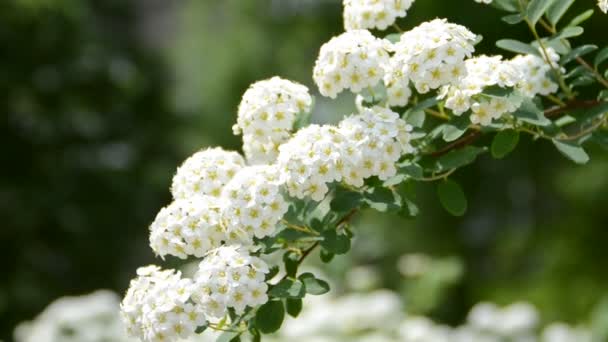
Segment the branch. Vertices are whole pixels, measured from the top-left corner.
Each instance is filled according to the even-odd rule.
[[[589,109],[597,106],[603,102],[595,100],[582,100],[580,101],[571,101],[567,103],[565,107],[556,107],[549,109],[544,112],[545,117],[550,118],[560,115],[572,110],[583,109]]]
[[[438,150],[431,153],[430,155],[434,157],[439,157],[448,153],[453,150],[466,146],[470,144],[476,140],[482,135],[480,131],[474,131],[466,135],[455,141]]]

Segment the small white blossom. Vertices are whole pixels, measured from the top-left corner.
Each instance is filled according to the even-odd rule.
[[[281,194],[278,179],[278,171],[277,166],[259,165],[246,167],[240,170],[230,182],[224,187],[222,196],[224,203],[222,207],[222,219],[226,226],[228,234],[231,240],[244,241],[252,241],[253,237],[262,238],[275,233],[277,224],[287,211],[288,205]]]
[[[199,268],[195,275],[195,284],[197,289],[195,293],[194,300],[201,305],[205,314],[210,320],[225,317],[228,308],[233,308],[237,314],[242,314],[246,307],[255,307],[266,303],[268,299],[267,293],[268,287],[265,281],[265,274],[269,272],[269,268],[265,262],[254,256],[250,256],[243,247],[235,245],[231,246],[224,246],[210,252],[208,256],[199,264]]]
[[[286,141],[290,136],[295,122],[299,113],[309,112],[313,101],[306,86],[277,77],[257,82],[251,85],[245,93],[239,106],[237,123],[233,128],[235,134],[243,134],[243,150],[249,163],[256,164],[274,162],[278,153],[278,146]]]
[[[344,89],[349,89],[356,94],[366,88],[375,86],[382,80],[389,62],[388,49],[391,43],[386,40],[376,38],[368,30],[351,30],[333,38],[322,46],[314,67],[313,76],[315,82],[323,96],[334,98]]]
[[[196,196],[202,196],[207,195],[216,197],[220,196],[222,187],[246,164],[243,159],[237,152],[226,151],[221,148],[209,148],[197,152],[186,160],[178,169],[172,181],[171,191],[174,199],[184,199]]]
[[[486,4],[490,4],[494,1],[492,0],[475,0],[475,2],[480,3]]]
[[[521,103],[521,97],[516,94],[504,97],[490,96],[482,93],[485,88],[492,86],[497,86],[501,88],[513,88],[522,81],[522,75],[509,61],[503,61],[501,56],[480,56],[465,60],[466,75],[459,83],[443,87],[438,98],[446,98],[445,107],[451,109],[455,115],[460,115],[470,109],[473,113],[470,118],[474,124],[489,125],[493,119],[497,119],[507,113],[514,112]]]
[[[558,85],[548,76],[552,69],[545,59],[535,55],[529,54],[527,55],[519,55],[513,58],[510,62],[514,67],[522,73],[522,79],[518,86],[518,90],[527,97],[532,98],[539,94],[545,96],[554,93],[558,90]],[[560,56],[551,48],[546,49],[550,61],[556,70],[563,72],[559,65]]]
[[[201,196],[176,200],[159,212],[150,227],[150,245],[157,255],[163,256],[168,255],[173,255],[183,259],[190,255],[201,257],[210,250],[220,246],[221,242],[226,238],[226,233],[220,224],[220,214],[219,201],[215,198],[208,196]]]
[[[291,140],[279,147],[280,152],[277,160],[281,181],[285,186],[291,196],[299,198],[310,197],[316,201],[322,200],[328,192],[328,183],[341,180],[344,164],[345,149],[344,137],[335,126],[328,125],[310,125],[297,132]]]
[[[598,5],[601,11],[605,13],[608,13],[608,0],[598,0]]]
[[[383,30],[394,23],[397,18],[401,17],[405,17],[414,0],[343,0],[344,9],[343,13],[344,21],[344,26],[346,30],[361,29],[370,29],[377,28]]]
[[[394,53],[390,61],[390,68],[385,77],[385,84],[390,87],[407,88],[411,80],[419,93],[426,93],[432,89],[436,89],[444,85],[456,83],[465,76],[466,72],[463,60],[471,55],[474,50],[473,43],[477,37],[463,26],[449,23],[444,19],[436,19],[430,22],[426,22],[411,30],[402,34],[398,42],[392,46]]]
[[[190,300],[195,288],[191,279],[181,278],[181,273],[174,270],[162,270],[156,266],[148,266],[137,269],[138,277],[132,280],[129,288],[121,304],[121,316],[130,336],[138,338],[145,342],[159,342],[176,341],[181,338],[186,338],[193,334],[197,327],[203,325],[206,321],[199,306]]]
[[[345,146],[342,158],[343,162],[342,178],[344,182],[350,185],[359,187],[363,185],[364,180],[372,176],[377,176],[383,181],[397,174],[395,164],[404,153],[411,153],[415,150],[410,145],[412,126],[407,124],[394,112],[389,109],[376,106],[372,108],[362,108],[359,114],[349,116],[340,122],[338,129],[345,139]]]

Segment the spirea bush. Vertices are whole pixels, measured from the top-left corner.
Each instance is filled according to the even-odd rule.
[[[450,176],[488,150],[494,158],[503,158],[516,148],[521,134],[552,143],[561,154],[581,165],[589,161],[584,144],[608,145],[607,117],[608,107],[608,48],[591,45],[574,46],[569,39],[583,35],[581,24],[593,14],[592,8],[567,23],[561,20],[575,0],[475,0],[505,10],[504,24],[524,25],[530,30],[532,42],[501,39],[495,44],[508,52],[503,56],[477,55],[474,48],[482,37],[463,26],[439,18],[422,24],[404,33],[395,22],[416,9],[412,0],[344,0],[344,24],[346,31],[322,45],[311,75],[321,95],[332,99],[347,91],[357,94],[354,113],[346,113],[338,123],[319,125],[308,122],[314,107],[310,90],[300,83],[276,77],[254,83],[243,95],[233,133],[242,135],[244,155],[219,148],[205,148],[189,158],[176,170],[171,189],[174,202],[162,209],[150,227],[150,246],[161,259],[169,256],[199,261],[198,271],[189,276],[155,266],[140,267],[122,303],[122,316],[130,335],[148,342],[177,341],[210,329],[222,332],[221,341],[261,340],[262,335],[279,331],[286,314],[296,317],[302,309],[302,297],[328,293],[329,284],[310,273],[299,273],[298,266],[318,248],[323,262],[331,262],[334,255],[348,253],[355,232],[350,225],[351,218],[364,208],[413,217],[418,211],[410,190],[414,182],[436,182],[439,202],[453,215],[462,216],[468,207],[464,190]],[[608,9],[608,1],[600,0],[598,6],[605,13]]]

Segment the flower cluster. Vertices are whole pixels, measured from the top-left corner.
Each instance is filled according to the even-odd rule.
[[[608,0],[598,0],[598,5],[601,11],[605,13],[608,13]]]
[[[390,61],[390,68],[384,81],[388,86],[398,83],[398,88],[406,88],[411,80],[419,93],[424,93],[448,84],[454,84],[464,77],[466,72],[464,65],[464,59],[471,56],[476,36],[463,26],[449,23],[443,19],[436,19],[430,22],[426,22],[411,30],[402,34],[399,41],[392,46],[394,53]]]
[[[195,282],[196,290],[193,299],[202,306],[203,310],[210,318],[223,318],[229,308],[233,308],[237,314],[242,314],[247,306],[252,307],[263,304],[268,300],[267,293],[267,285],[265,281],[265,274],[269,272],[267,264],[259,258],[251,256],[241,247],[235,246],[223,246],[211,252],[199,265],[198,271],[195,275]]]
[[[147,342],[163,342],[187,337],[193,334],[197,327],[204,324],[206,320],[199,307],[191,299],[195,286],[192,280],[181,277],[180,273],[173,270],[162,270],[156,266],[149,266],[137,269],[138,277],[132,280],[129,288],[121,304],[121,311],[122,319],[130,336],[139,338]]]
[[[219,197],[223,186],[246,164],[243,159],[237,152],[226,151],[221,148],[212,148],[201,150],[190,157],[178,168],[172,182],[171,190],[172,194],[175,199],[188,199],[197,196],[202,196],[206,195],[210,196]]]
[[[255,164],[272,162],[276,159],[278,146],[285,142],[290,136],[298,113],[309,112],[312,104],[312,99],[306,86],[277,77],[253,83],[244,94],[238,110],[237,122],[233,128],[235,134],[243,134],[243,149],[249,163]]]
[[[552,68],[544,59],[535,55],[529,54],[527,55],[519,55],[513,58],[510,62],[514,67],[522,73],[522,79],[517,89],[524,95],[531,98],[539,94],[545,96],[554,93],[558,90],[558,85],[548,76]],[[562,71],[559,66],[560,56],[551,48],[546,48],[547,57],[556,70]]]
[[[220,225],[220,210],[216,199],[209,196],[202,196],[176,200],[166,207],[160,210],[150,228],[150,245],[157,255],[163,256],[168,255],[173,255],[183,259],[190,255],[201,257],[210,250],[219,246],[226,237],[225,229]]]
[[[271,235],[275,232],[277,224],[287,211],[288,205],[281,194],[277,175],[278,171],[276,166],[260,165],[246,167],[240,170],[230,182],[224,187],[222,197],[225,201],[222,207],[222,217],[230,240],[243,241],[252,241],[254,237],[261,238]]]
[[[322,46],[313,71],[313,77],[322,95],[334,98],[344,89],[348,89],[356,93],[366,88],[375,86],[382,80],[389,62],[389,55],[388,50],[391,43],[386,40],[376,38],[367,30],[351,30],[333,38]]]
[[[117,314],[119,307],[119,297],[114,293],[107,290],[98,290],[90,294],[73,297],[63,297],[56,300],[47,307],[31,321],[20,323],[16,328],[14,334],[14,342],[105,342],[109,341],[118,342],[136,342],[137,340],[128,337]]]
[[[345,144],[344,137],[335,126],[327,125],[310,125],[296,132],[293,138],[280,147],[277,163],[281,177],[281,181],[285,186],[291,196],[299,198],[310,197],[317,201],[322,201],[329,189],[327,184],[336,181],[341,180],[344,168]]]
[[[364,179],[377,175],[381,180],[385,180],[395,175],[396,171],[395,164],[403,154],[415,152],[410,144],[412,127],[401,120],[398,114],[386,108],[378,107],[372,108],[362,108],[359,114],[349,116],[339,123],[339,130],[346,139],[349,155],[343,164],[349,166],[344,173],[344,180],[347,184],[359,187],[363,185]]]
[[[344,9],[343,12],[345,30],[362,29],[370,29],[375,28],[383,30],[394,23],[398,17],[405,17],[407,11],[415,0],[343,0]]]
[[[322,200],[329,190],[328,183],[343,181],[347,184],[358,187],[362,186],[365,179],[375,175],[384,180],[394,175],[396,171],[394,163],[404,154],[414,152],[410,144],[412,127],[404,122],[397,114],[386,108],[374,107],[372,108],[361,108],[361,113],[347,117],[336,126],[326,125],[311,125],[297,132],[293,138],[279,148],[280,152],[277,162],[281,175],[281,180],[285,185],[291,196],[299,198],[309,197],[316,201]]]
[[[497,86],[501,88],[513,88],[522,81],[521,73],[510,63],[502,60],[501,56],[480,56],[465,60],[466,75],[458,84],[442,87],[439,98],[446,98],[445,107],[451,109],[455,115],[459,115],[471,109],[473,113],[470,118],[473,124],[489,125],[493,119],[500,118],[503,114],[515,111],[521,103],[521,98],[517,96],[493,96],[482,93],[485,88],[492,86]]]

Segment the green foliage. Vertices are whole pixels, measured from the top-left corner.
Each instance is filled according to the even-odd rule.
[[[285,315],[285,311],[284,306],[282,302],[278,300],[270,300],[265,304],[259,307],[256,314],[256,326],[260,332],[267,334],[272,333],[280,329]]]
[[[461,216],[465,214],[468,205],[466,197],[460,185],[454,181],[450,180],[446,180],[437,184],[437,192],[440,202],[445,209],[450,213],[455,216]]]
[[[304,283],[306,289],[306,293],[313,295],[321,295],[329,292],[330,288],[329,284],[322,280],[317,278],[311,273],[304,273],[297,278]]]
[[[269,291],[269,295],[273,297],[279,298],[283,298],[300,299],[304,297],[306,293],[306,289],[304,284],[301,280],[297,279],[284,278],[277,284],[272,287]]]
[[[504,130],[497,133],[492,142],[491,148],[491,152],[493,157],[499,159],[503,158],[513,151],[516,147],[519,141],[519,132],[512,130]]]
[[[552,141],[556,148],[565,156],[574,162],[578,164],[585,164],[589,161],[589,157],[583,148],[572,142],[567,142],[554,139]]]

